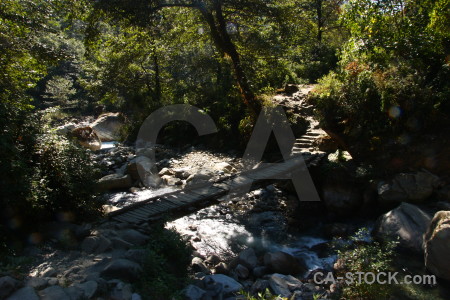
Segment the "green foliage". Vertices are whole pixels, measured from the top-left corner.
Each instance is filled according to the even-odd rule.
[[[151,234],[151,241],[143,248],[146,250],[145,261],[143,265],[144,272],[139,280],[135,285],[139,293],[149,299],[162,300],[175,298],[179,298],[181,294],[181,290],[185,287],[188,281],[188,268],[190,264],[191,254],[191,249],[188,245],[176,231],[171,229],[165,229],[161,226],[156,225]]]
[[[371,233],[365,228],[358,231],[351,239],[354,244],[343,249],[338,250],[338,260],[345,266],[337,272],[336,277],[341,277],[346,278],[345,275],[348,272],[355,274],[357,272],[362,272],[366,273],[371,272],[375,274],[382,272],[389,272],[392,268],[393,261],[395,257],[395,250],[397,242],[392,241],[381,244],[375,241],[371,243],[361,242]],[[344,284],[342,292],[341,299],[388,299],[393,291],[393,285],[383,285],[378,283],[370,284],[363,282],[358,282],[355,275],[353,284]]]
[[[239,294],[245,297],[242,299],[245,300],[286,300],[288,299],[280,296],[276,296],[271,293],[269,289],[267,289],[263,292],[260,292],[256,295],[254,296],[244,291],[240,291]],[[237,298],[240,299],[242,298]]]
[[[340,136],[344,142],[352,147],[351,151],[359,158],[374,159],[381,153],[392,153],[405,145],[415,137],[429,131],[447,127],[450,121],[450,106],[448,101],[450,94],[450,67],[448,63],[449,39],[433,25],[433,19],[444,17],[445,13],[440,8],[446,1],[429,2],[411,1],[368,1],[349,1],[345,7],[345,11],[341,20],[352,35],[341,51],[338,70],[319,80],[319,85],[311,97],[312,103],[316,104],[318,116],[324,126]]]

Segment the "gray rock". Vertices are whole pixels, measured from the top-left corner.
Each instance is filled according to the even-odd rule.
[[[139,294],[135,293],[133,293],[131,299],[132,300],[142,300],[142,298]]]
[[[374,234],[377,238],[382,239],[386,238],[390,240],[395,240],[399,239],[399,246],[404,249],[415,253],[422,254],[423,244],[423,236],[426,232],[431,221],[430,217],[426,213],[416,206],[408,203],[402,203],[399,207],[385,214],[378,219],[374,229]]]
[[[182,185],[182,180],[179,178],[168,175],[165,175],[161,177],[161,178],[166,185],[173,186],[178,185]]]
[[[89,254],[99,254],[111,249],[112,244],[110,240],[100,235],[98,236],[91,236],[84,239],[81,245],[81,250]]]
[[[269,284],[271,288],[275,295],[282,295],[280,296],[289,298],[292,294],[294,291],[302,289],[303,283],[296,278],[292,276],[288,275],[277,274],[273,274],[269,276]]]
[[[119,238],[116,237],[111,239],[112,245],[113,248],[116,249],[123,250],[127,250],[133,247],[134,245]]]
[[[83,296],[88,299],[91,299],[96,293],[98,289],[98,283],[95,281],[88,281],[77,285],[78,288],[83,291]]]
[[[291,274],[293,275],[306,272],[307,270],[305,263],[296,258],[289,254],[281,251],[271,253],[271,252],[266,253],[264,257],[264,263],[267,268],[273,272],[277,273],[286,274]]]
[[[202,259],[198,257],[194,257],[191,262],[191,266],[194,272],[201,272],[205,274],[211,274],[211,271],[207,268]]]
[[[426,171],[423,171],[415,173],[402,173],[397,175],[389,182],[381,182],[378,187],[378,192],[381,202],[387,203],[404,202],[419,203],[431,196],[435,188],[439,185],[440,181],[438,177],[431,173]]]
[[[64,291],[69,297],[72,300],[85,300],[83,291],[76,286],[70,286],[72,287],[65,288]]]
[[[105,191],[119,189],[128,189],[132,187],[133,183],[130,175],[123,175],[115,173],[116,174],[112,174],[102,177],[98,182],[98,186],[100,190]]]
[[[138,264],[132,261],[125,259],[116,259],[107,265],[103,270],[100,275],[105,278],[117,278],[126,281],[130,282],[137,279],[142,271],[142,267]]]
[[[243,288],[243,286],[238,282],[232,278],[222,274],[215,274],[213,275],[209,275],[205,277],[205,281],[208,282],[220,283],[223,287],[223,290],[225,294],[237,292]]]
[[[106,113],[99,116],[95,122],[90,125],[94,129],[101,141],[114,141],[120,139],[120,133],[121,129],[124,125],[124,117],[119,113]]]
[[[253,270],[253,276],[255,276],[257,278],[263,277],[268,272],[267,267],[263,266],[259,266],[261,267],[255,267]]]
[[[269,281],[267,280],[257,279],[259,280],[255,281],[250,290],[251,293],[253,294],[262,293],[266,291],[270,286]]]
[[[244,266],[240,264],[238,264],[235,269],[235,273],[238,277],[240,279],[244,279],[248,278],[248,277],[250,273],[248,269]]]
[[[204,295],[206,294],[206,291],[194,285],[188,285],[183,291],[184,299],[189,300],[202,300]]]
[[[21,282],[9,276],[5,276],[0,278],[0,299],[3,299],[10,295],[15,291],[21,286]]]
[[[450,261],[449,257],[450,251],[450,211],[441,211],[436,213],[425,236],[425,264],[428,270],[429,270],[438,277],[443,279],[450,280]]]
[[[171,169],[167,168],[163,168],[158,174],[161,176],[167,175],[171,176],[169,175],[174,175],[174,173]]]
[[[258,262],[255,252],[252,248],[249,248],[239,253],[238,262],[247,268],[251,270],[257,266]]]
[[[5,299],[8,300],[39,300],[39,298],[35,291],[31,286],[27,286],[20,289],[15,292],[10,296],[7,298]]]
[[[26,283],[26,285],[38,290],[42,289],[48,286],[48,280],[47,278],[37,277],[31,277]]]
[[[63,288],[57,285],[56,285],[49,287],[39,292],[39,297],[40,295],[41,300],[71,300],[68,294],[67,295]]]
[[[149,236],[145,235],[138,231],[133,229],[128,229],[119,232],[118,235],[121,239],[129,243],[139,246],[143,245],[149,240]]]
[[[219,262],[214,268],[215,270],[215,274],[222,274],[227,275],[229,270],[229,268],[227,264],[223,262]]]
[[[132,177],[133,181],[137,181],[141,182],[144,186],[149,187],[155,188],[162,184],[162,180],[158,174],[156,166],[151,159],[145,156],[138,156],[129,163],[127,168],[127,172]]]
[[[139,264],[143,264],[145,261],[146,254],[146,250],[142,249],[130,249],[125,253],[124,258],[128,259],[135,262]]]
[[[41,274],[42,277],[56,277],[57,273],[57,272],[54,268],[50,267],[48,267],[48,268],[44,270]]]

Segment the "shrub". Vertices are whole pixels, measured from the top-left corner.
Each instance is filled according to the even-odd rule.
[[[181,295],[181,291],[186,285],[188,281],[188,268],[190,264],[191,250],[189,246],[175,230],[169,230],[165,229],[161,226],[156,226],[153,230],[151,236],[151,240],[145,247],[146,253],[143,268],[144,272],[139,281],[135,285],[140,294],[145,296],[149,299],[161,300],[177,298]]]
[[[18,115],[8,114],[8,122],[1,123],[4,134],[0,140],[2,146],[0,154],[2,158],[0,165],[0,185],[2,192],[0,203],[2,210],[2,225],[8,236],[7,244],[15,243],[19,245],[20,235],[24,234],[24,238],[28,238],[28,233],[38,231],[43,223],[55,220],[75,221],[79,222],[91,220],[101,214],[102,203],[96,199],[96,194],[94,188],[96,176],[95,166],[87,152],[63,137],[44,132],[46,127],[45,123],[38,115],[23,111]]]
[[[356,233],[351,239],[353,242],[352,246],[347,246],[338,251],[338,258],[344,267],[337,271],[336,277],[341,277],[346,278],[345,273],[349,272],[354,274],[357,272],[362,272],[366,273],[371,272],[375,274],[382,272],[389,272],[392,268],[393,260],[395,256],[395,250],[397,243],[393,241],[382,244],[378,242],[367,243],[363,241],[365,237],[370,235],[369,231],[364,228]],[[363,282],[359,282],[355,275],[353,284],[344,284],[342,291],[341,299],[388,299],[393,291],[393,285],[383,285],[378,283],[370,284]]]

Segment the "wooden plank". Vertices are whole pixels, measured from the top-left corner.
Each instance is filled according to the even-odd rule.
[[[149,206],[142,207],[141,210],[146,212],[150,215],[157,214],[158,212],[158,211],[153,205],[149,205]]]
[[[124,216],[134,218],[145,218],[145,215],[137,213],[135,210],[130,210],[123,214]]]

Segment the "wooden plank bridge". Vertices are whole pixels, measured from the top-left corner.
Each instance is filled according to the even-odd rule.
[[[226,178],[216,182],[205,184],[201,186],[190,187],[166,194],[157,196],[128,206],[112,212],[107,216],[112,220],[123,223],[140,224],[155,221],[166,215],[182,216],[200,209],[207,206],[217,203],[217,199],[230,193],[246,187],[248,192],[248,188],[255,189],[260,184],[268,180],[276,180],[280,176],[292,173],[294,171],[298,171],[305,167],[316,166],[323,156],[322,153],[311,154],[311,153],[293,155],[285,162],[257,168],[240,173]]]

